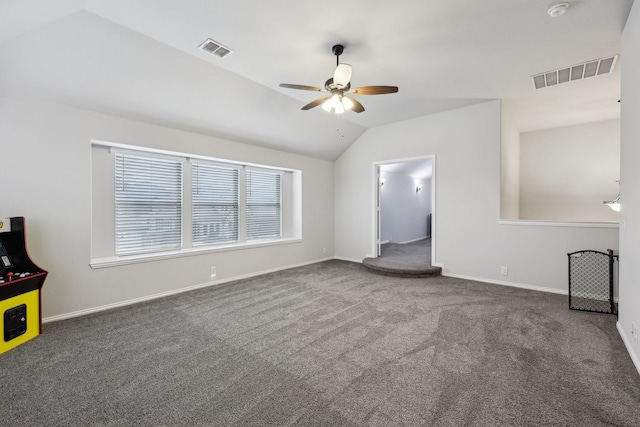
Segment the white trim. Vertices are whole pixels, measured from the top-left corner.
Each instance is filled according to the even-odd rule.
[[[159,153],[155,151],[149,150],[140,150],[132,148],[125,148],[110,146],[109,150],[111,154],[116,154],[123,155],[140,159],[145,159],[150,158],[183,163],[183,164],[189,161],[189,158],[184,155]]]
[[[116,149],[127,150],[137,152],[152,153],[162,155],[175,157],[175,156],[187,159],[193,159],[232,164],[240,166],[247,166],[270,170],[275,170],[292,172],[296,172],[298,170],[275,166],[271,166],[245,162],[231,160],[180,152],[152,148],[111,142],[93,139],[91,139],[89,144],[93,145],[109,147],[112,149]]]
[[[332,257],[285,266],[236,276],[195,285],[159,293],[110,304],[95,307],[43,318],[42,323],[48,323],[73,318],[117,308],[161,298],[208,287],[214,287],[231,282],[253,277],[275,272],[304,266],[332,260]]]
[[[432,266],[441,268],[443,272],[441,274],[442,276],[475,281],[485,283],[531,290],[569,296],[568,295],[568,289],[561,289],[538,286],[506,281],[496,280],[452,273],[444,273],[445,265],[442,263],[433,263]],[[349,261],[357,262],[361,263],[361,261],[354,261],[349,259],[339,258],[335,259],[343,259]],[[618,297],[614,296],[614,302],[618,304]]]
[[[371,239],[373,244],[372,246],[374,255],[378,253],[377,231],[378,225],[376,215],[379,204],[379,197],[378,168],[383,165],[397,163],[404,163],[423,160],[431,160],[432,169],[431,182],[431,264],[435,266],[436,258],[436,221],[437,217],[436,212],[436,154],[426,155],[406,158],[375,161],[372,163],[373,171],[373,210],[373,234]],[[377,254],[371,257],[377,257]]]
[[[362,260],[359,260],[343,257],[336,256],[332,259],[338,260],[362,264]]]
[[[539,286],[523,284],[519,283],[496,280],[489,279],[457,274],[447,273],[442,273],[443,276],[475,281],[505,286],[537,291],[550,293],[564,295],[568,295],[568,290]]]
[[[590,228],[619,228],[619,222],[585,222],[563,221],[526,220],[504,220],[498,220],[498,224],[503,225],[526,226],[536,226],[559,227],[567,227]]]
[[[428,239],[428,237],[426,236],[422,237],[421,237],[414,239],[413,239],[406,241],[400,242],[397,244],[405,244],[412,243],[414,242]]]
[[[231,251],[288,244],[301,243],[304,241],[300,238],[282,238],[280,239],[256,241],[221,245],[213,247],[198,247],[186,248],[178,251],[138,254],[126,256],[97,258],[91,259],[89,264],[92,269],[96,269],[124,265],[163,260],[176,258],[193,256],[226,251]]]
[[[238,163],[225,161],[210,160],[198,158],[188,158],[188,163],[191,165],[198,164],[202,164],[208,166],[222,168],[241,171],[240,170],[244,169],[243,165]]]
[[[568,295],[568,290],[563,290],[555,288],[544,287],[504,281],[500,281],[477,277],[450,273],[444,273],[440,274],[445,277],[457,278],[491,284],[506,286],[537,291],[564,295]],[[337,256],[333,259],[353,262],[362,264],[362,260],[356,260]],[[434,263],[433,266],[442,268],[444,271],[444,264]]]
[[[619,333],[631,359],[640,376],[640,359],[635,352],[630,340],[628,338],[621,323],[616,321],[616,327]]]

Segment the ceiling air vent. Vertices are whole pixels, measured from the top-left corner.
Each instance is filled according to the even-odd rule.
[[[607,74],[612,72],[618,57],[616,56],[595,60],[565,68],[531,76],[534,87],[534,89],[539,89],[559,84],[582,79],[599,75]]]
[[[199,46],[199,50],[200,49],[208,53],[216,56],[220,58],[223,58],[234,51],[211,39],[207,39]]]

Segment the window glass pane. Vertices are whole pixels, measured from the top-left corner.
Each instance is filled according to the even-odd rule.
[[[115,232],[116,254],[124,254],[165,250],[181,249],[182,244],[182,162],[151,158],[138,157],[122,154],[115,154]]]
[[[192,168],[192,237],[194,245],[201,245],[237,241],[238,237],[239,195],[239,171],[235,169],[216,166],[200,163],[193,163]]]
[[[247,240],[252,240],[270,238],[276,238],[281,236],[281,175],[277,173],[252,170],[247,170]]]

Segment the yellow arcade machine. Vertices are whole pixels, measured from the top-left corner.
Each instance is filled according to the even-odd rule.
[[[25,233],[25,221],[23,217],[14,217],[12,218],[0,218],[0,335],[0,354],[5,352],[39,335],[42,330],[41,301],[41,290],[48,273],[34,264],[27,253]]]

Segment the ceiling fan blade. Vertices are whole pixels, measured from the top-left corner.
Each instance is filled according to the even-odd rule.
[[[323,97],[325,98],[320,98],[313,101],[307,104],[300,109],[304,110],[308,110],[322,104],[323,103],[331,97]]]
[[[363,86],[365,87],[360,87],[349,90],[349,93],[353,93],[361,95],[368,95],[387,94],[394,93],[398,92],[398,87],[394,86]]]
[[[313,91],[324,91],[324,89],[318,87],[312,86],[303,85],[291,84],[282,83],[278,86],[286,88],[302,90]]]
[[[349,84],[352,74],[352,69],[351,65],[342,63],[338,65],[334,73],[333,79],[333,83],[339,88],[345,88]]]
[[[343,98],[346,98],[353,103],[353,106],[351,107],[351,111],[353,111],[357,113],[361,113],[361,112],[365,111],[365,110],[362,104],[354,98],[350,97],[343,96]]]

